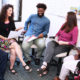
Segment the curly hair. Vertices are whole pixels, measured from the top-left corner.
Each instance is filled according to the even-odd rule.
[[[45,11],[47,8],[46,4],[42,3],[39,3],[35,6],[38,8],[43,8]]]
[[[7,15],[7,10],[8,8],[12,8],[13,11],[13,5],[9,4],[7,4],[3,6],[1,10],[0,17],[0,21],[3,22],[4,22]],[[12,11],[12,14],[9,18],[10,21],[13,21],[13,16],[14,16]]]

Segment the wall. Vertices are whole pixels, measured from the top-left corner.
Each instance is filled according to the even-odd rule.
[[[36,4],[42,2],[40,3],[45,3],[47,5],[47,9],[45,13],[46,16],[50,19],[51,23],[49,32],[49,36],[50,34],[51,36],[56,34],[59,29],[63,23],[64,23],[67,12],[70,11],[70,7],[73,6],[77,7],[80,6],[80,0],[22,0],[22,21],[21,22],[17,22],[15,23],[17,28],[20,27],[24,27],[24,24],[27,18],[32,14],[33,14],[37,13]],[[78,18],[78,26],[80,30],[80,21]]]

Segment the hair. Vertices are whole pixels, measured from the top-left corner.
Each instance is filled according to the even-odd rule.
[[[66,29],[65,30],[66,34],[67,33],[71,31],[74,27],[77,27],[77,21],[76,14],[73,12],[68,12],[67,15],[67,20],[61,29],[62,30]]]
[[[38,8],[43,8],[45,11],[47,8],[46,4],[42,3],[39,3],[35,6]]]
[[[7,15],[7,10],[8,8],[12,8],[13,10],[13,5],[9,4],[7,4],[3,6],[1,10],[0,17],[0,21],[3,22],[4,22]],[[14,17],[13,13],[14,15],[13,11],[11,17],[8,18],[10,19],[8,20],[13,21],[13,15]]]

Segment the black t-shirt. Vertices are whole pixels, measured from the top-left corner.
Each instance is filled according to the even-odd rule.
[[[0,35],[5,36],[3,37],[8,37],[9,34],[11,30],[15,30],[15,25],[13,21],[11,22],[10,22],[7,24],[3,23],[5,22],[0,22]]]

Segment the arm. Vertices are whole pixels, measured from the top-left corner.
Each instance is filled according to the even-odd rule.
[[[72,32],[72,40],[68,42],[64,41],[59,41],[57,42],[61,45],[75,45],[77,41],[78,33],[78,29],[79,28],[75,27]]]
[[[25,22],[24,30],[27,31],[28,27],[28,25],[31,21],[31,17],[33,16],[30,16]]]
[[[42,33],[37,37],[40,38],[41,38],[47,35],[49,31],[50,22],[49,20],[45,26],[43,33]]]
[[[7,40],[7,38],[1,35],[0,34],[0,39]]]
[[[69,42],[69,45],[75,45],[77,41],[78,35],[78,29],[79,28],[75,27],[72,32],[72,41]]]
[[[18,27],[20,28],[15,29],[15,31],[18,31],[24,28],[22,27]]]

